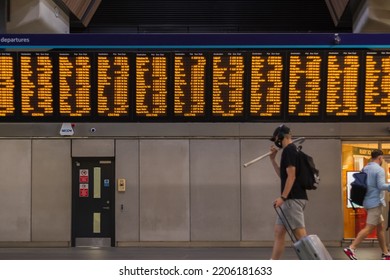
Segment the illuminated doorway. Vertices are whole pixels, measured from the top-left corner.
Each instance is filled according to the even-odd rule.
[[[342,147],[342,196],[343,202],[344,224],[344,239],[354,239],[359,231],[365,226],[366,215],[366,211],[364,208],[353,205],[348,201],[350,184],[353,179],[352,174],[359,171],[369,162],[372,149],[382,149],[385,155],[385,159],[382,166],[385,171],[387,184],[389,183],[390,173],[389,167],[390,159],[390,143],[376,142],[343,142]],[[376,239],[377,236],[375,231],[366,238],[369,239]],[[384,213],[385,219],[385,226],[387,226],[387,213]]]

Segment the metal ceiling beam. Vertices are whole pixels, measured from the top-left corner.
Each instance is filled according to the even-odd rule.
[[[56,3],[63,8],[65,8],[75,16],[85,27],[88,26],[88,25],[92,18],[102,1],[103,0],[54,0],[55,4]]]
[[[329,11],[331,15],[333,21],[336,27],[337,26],[338,26],[345,11],[347,6],[348,6],[349,0],[325,0],[326,3]]]

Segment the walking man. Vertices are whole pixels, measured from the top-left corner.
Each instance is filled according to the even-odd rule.
[[[289,127],[281,125],[274,131],[273,136],[270,140],[274,142],[276,146],[283,149],[279,166],[275,159],[278,150],[273,145],[271,148],[271,152],[270,159],[275,171],[281,180],[281,195],[274,202],[274,207],[281,207],[285,215],[292,227],[294,233],[298,240],[306,236],[307,235],[305,227],[304,216],[304,210],[308,198],[305,190],[299,183],[297,179],[298,158],[298,153],[296,145],[292,142],[292,138]],[[280,218],[278,216],[274,228],[274,244],[271,259],[275,260],[280,259],[284,251],[285,245],[285,238],[286,230]]]
[[[367,211],[366,225],[358,234],[356,238],[349,247],[344,248],[345,254],[352,260],[358,260],[355,251],[358,245],[376,228],[377,230],[377,236],[382,253],[381,259],[386,260],[390,260],[390,255],[386,244],[385,237],[384,219],[382,213],[384,207],[386,207],[385,198],[384,200],[385,190],[390,191],[390,184],[385,184],[385,172],[381,166],[383,161],[383,152],[377,148],[371,152],[371,161],[362,170],[367,173],[367,192],[363,202],[363,206]]]

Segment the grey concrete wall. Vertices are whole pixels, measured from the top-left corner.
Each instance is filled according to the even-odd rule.
[[[244,168],[243,164],[248,162],[255,158],[268,152],[272,142],[265,140],[241,140],[241,187],[242,195],[241,199],[242,219],[242,240],[247,241],[257,241],[262,240],[268,241],[273,240],[273,231],[275,219],[275,213],[273,207],[273,202],[280,194],[280,179],[276,174],[268,157],[254,164]]]
[[[0,147],[0,222],[0,241],[14,242],[15,241],[31,241],[31,140],[13,140],[0,140]]]
[[[166,130],[170,136],[162,137],[164,124],[138,124],[133,137],[71,139],[0,139],[0,191],[0,224],[8,226],[0,228],[0,242],[28,241],[70,241],[71,207],[71,156],[116,156],[116,180],[123,177],[127,182],[126,193],[116,193],[116,240],[122,244],[155,241],[214,242],[224,241],[242,242],[262,241],[272,243],[275,214],[271,203],[280,193],[280,184],[267,158],[245,169],[242,164],[268,151],[270,143],[263,135],[268,135],[276,124],[208,124],[199,125],[181,124]],[[318,130],[310,123],[306,131],[303,124],[291,124],[295,136],[310,135],[304,144],[304,150],[313,156],[321,172],[321,189],[309,193],[309,202],[306,213],[308,232],[317,234],[325,241],[341,241],[343,237],[343,220],[341,200],[341,134],[357,134],[356,126],[347,129],[337,124],[325,124]],[[379,124],[366,128],[378,132]],[[116,124],[116,128],[129,127]],[[178,137],[175,133],[186,135]],[[369,137],[371,141],[378,138]]]
[[[317,190],[307,192],[309,196],[309,201],[306,211],[306,220],[308,232],[318,234],[321,239],[334,241],[343,239],[343,228],[344,224],[343,219],[341,181],[342,183],[341,172],[341,141],[333,139],[322,140],[308,139],[303,145],[303,151],[313,156],[320,172],[321,181],[320,186]]]
[[[189,196],[189,140],[141,140],[140,145],[140,241],[189,241],[190,225],[189,215],[190,211]]]
[[[186,139],[204,137],[210,138],[223,137],[227,138],[231,137],[236,138],[261,138],[268,139],[273,132],[278,123],[263,122],[247,123],[195,123],[189,122],[187,123],[76,123],[74,129],[74,134],[71,138],[76,141],[86,139],[115,139],[125,137],[136,139],[141,139],[151,137],[177,137]],[[379,139],[390,140],[390,126],[388,122],[371,122],[367,123],[359,122],[354,123],[350,122],[346,123],[338,122],[326,123],[294,122],[292,123],[286,123],[292,130],[296,137],[304,136],[311,138],[328,138],[352,140],[355,139]],[[35,137],[60,137],[59,132],[61,127],[61,123],[0,123],[0,137],[10,138],[11,137],[24,137],[28,138]],[[92,133],[90,128],[96,128],[96,131]]]
[[[72,157],[115,157],[115,143],[113,139],[78,139],[72,141]]]
[[[241,237],[240,234],[240,166],[239,168],[240,149],[238,140],[191,140],[191,145],[190,149],[191,157],[191,162],[190,166],[191,174],[191,241],[239,241]]]
[[[32,224],[32,241],[63,241],[68,242],[71,238],[71,189],[72,179],[70,145],[71,147],[71,140],[32,140],[32,206],[31,210]]]
[[[139,206],[140,202],[139,189],[139,140],[117,140],[116,143],[115,153],[116,171],[116,179],[122,178],[126,180],[126,188],[125,192],[116,192],[116,241],[119,242],[140,241],[139,230],[140,216]]]

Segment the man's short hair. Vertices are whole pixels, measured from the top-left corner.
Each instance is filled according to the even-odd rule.
[[[382,155],[383,155],[383,151],[379,149],[374,149],[371,153],[371,158],[375,159]]]

